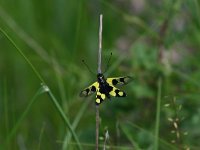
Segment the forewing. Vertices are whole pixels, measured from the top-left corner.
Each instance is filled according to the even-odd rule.
[[[109,85],[115,85],[113,86],[118,85],[124,85],[130,82],[130,80],[131,82],[133,78],[129,76],[123,76],[125,77],[121,77],[109,78],[106,79],[107,83],[111,84]]]
[[[86,88],[82,91],[81,90],[80,96],[82,97],[86,97],[92,94],[97,91],[97,90],[99,87],[99,83],[98,82],[94,82],[93,84]]]

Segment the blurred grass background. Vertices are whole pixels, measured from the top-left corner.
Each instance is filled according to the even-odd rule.
[[[0,129],[0,149],[24,150],[29,149],[64,149],[95,149],[95,113],[94,96],[83,100],[78,95],[81,90],[96,80],[96,76],[92,75],[80,61],[84,59],[95,73],[97,69],[97,59],[99,14],[103,12],[103,69],[111,51],[113,55],[110,66],[105,76],[133,75],[136,79],[131,83],[123,88],[128,95],[125,99],[113,99],[104,103],[100,107],[101,122],[100,127],[100,144],[104,143],[103,139],[106,128],[110,136],[107,149],[118,149],[122,150],[131,149],[159,149],[163,150],[176,149],[186,149],[185,144],[192,149],[200,149],[200,131],[200,82],[200,50],[200,5],[198,0],[187,0],[150,0],[106,1],[60,0],[54,1],[42,0],[0,0]],[[176,138],[176,134],[169,133],[174,129],[173,123],[167,120],[174,117],[184,118],[178,125],[180,133],[180,140],[174,143],[170,142]],[[3,32],[7,34],[35,67],[37,73],[39,73],[44,81],[41,81],[21,54]],[[78,143],[71,134],[66,122],[61,119],[64,112],[81,146],[77,147]],[[53,96],[60,105],[62,109],[61,113],[49,94]],[[40,82],[45,82],[52,92],[46,92]],[[170,104],[168,108],[163,107],[165,103]],[[181,134],[181,132],[188,132],[187,136]],[[177,114],[179,106],[183,107]]]

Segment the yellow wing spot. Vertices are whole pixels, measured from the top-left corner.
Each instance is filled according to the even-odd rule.
[[[101,94],[101,97],[104,101],[105,97],[105,94]]]
[[[100,99],[96,99],[96,101],[99,105],[100,103]]]
[[[99,87],[99,83],[97,82],[96,82],[92,85],[95,86],[97,89]]]
[[[115,91],[112,91],[108,93],[111,95],[114,96],[116,96],[116,95]]]
[[[123,96],[123,92],[121,92],[117,93],[121,96]]]

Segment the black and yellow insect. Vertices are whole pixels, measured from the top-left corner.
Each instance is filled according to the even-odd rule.
[[[88,87],[81,91],[80,96],[82,96],[86,97],[96,92],[97,92],[96,97],[96,105],[98,105],[102,103],[106,98],[106,96],[109,100],[111,97],[111,96],[116,97],[126,97],[126,93],[123,91],[115,87],[115,85],[122,85],[126,84],[131,81],[132,77],[128,76],[121,77],[109,78],[106,79],[103,74],[99,73],[98,75],[97,73],[97,82],[95,82]]]

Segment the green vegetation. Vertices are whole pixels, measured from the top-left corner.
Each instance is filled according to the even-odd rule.
[[[100,105],[100,149],[127,150],[131,149],[160,150],[176,150],[185,149],[198,150],[200,146],[200,60],[200,19],[200,2],[196,0],[185,1],[181,0],[156,0],[146,1],[142,0],[118,1],[101,1],[63,0],[51,1],[45,0],[41,1],[37,0],[0,0],[0,150],[41,150],[45,149],[52,150],[58,149],[67,150],[74,150],[78,149],[91,150],[95,149],[95,101],[94,96],[80,99],[79,94],[81,90],[96,80],[96,76],[90,73],[81,62],[83,58],[93,71],[97,72],[98,32],[100,12],[104,15],[103,24],[103,37],[102,70],[106,69],[106,63],[111,51],[113,54],[109,68],[105,76],[114,77],[124,75],[134,76],[134,81],[122,88],[128,95],[125,99],[114,98]],[[106,134],[110,138],[103,139]]]

